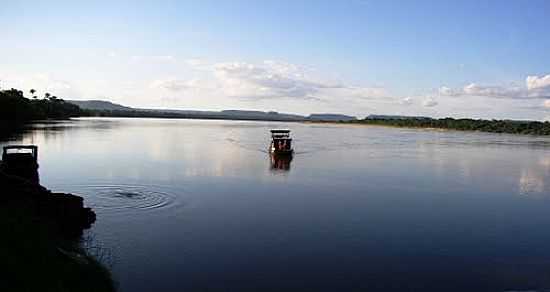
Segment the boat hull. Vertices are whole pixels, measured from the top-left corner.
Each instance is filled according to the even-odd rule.
[[[271,154],[276,155],[284,155],[289,156],[287,155],[291,155],[295,152],[292,149],[288,150],[277,150],[273,148],[270,148],[269,151]]]

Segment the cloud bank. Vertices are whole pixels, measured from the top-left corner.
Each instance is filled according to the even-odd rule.
[[[175,79],[155,80],[150,86],[164,89],[174,92],[197,89],[198,90],[205,89],[204,84],[210,84],[209,89],[214,90],[227,97],[253,100],[276,99],[311,100],[323,100],[334,97],[371,99],[382,98],[389,96],[385,88],[379,87],[368,87],[354,86],[320,76],[313,71],[293,64],[269,60],[258,63],[236,62],[229,62],[209,63],[196,59],[190,59],[185,64],[196,70],[206,72],[208,80],[201,80],[200,82],[181,79]]]
[[[391,114],[494,118],[547,119],[550,113],[550,75],[528,75],[524,80],[517,83],[489,85],[479,82],[468,83],[458,87],[442,86],[438,88],[404,88],[400,80],[389,80],[391,87],[373,86],[367,82],[357,84],[337,78],[311,68],[285,62],[269,60],[254,62],[213,62],[199,58],[191,59],[176,58],[169,55],[139,56],[125,56],[115,52],[103,55],[112,66],[125,66],[136,72],[143,69],[146,73],[133,75],[113,74],[97,79],[70,75],[25,73],[0,71],[1,87],[16,87],[27,91],[33,87],[41,94],[48,92],[67,99],[89,99],[104,98],[132,106],[143,107],[214,109],[237,108],[286,111],[303,113],[320,112],[335,112],[361,116],[371,114]],[[115,57],[124,61],[111,62]]]
[[[429,97],[425,99],[422,104],[425,107],[434,107],[438,105],[439,103],[434,99],[435,98]]]
[[[506,86],[498,85],[494,86],[488,85],[483,85],[476,83],[470,83],[462,88],[454,89],[445,86],[439,87],[439,94],[443,96],[472,96],[496,98],[519,99],[543,99],[550,98],[550,75],[544,76],[529,76],[526,78],[524,86],[512,85]]]

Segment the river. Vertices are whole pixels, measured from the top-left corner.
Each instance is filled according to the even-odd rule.
[[[512,135],[345,125],[236,121],[88,118],[37,124],[20,138],[0,144],[35,144],[39,146],[40,182],[54,191],[75,193],[84,197],[86,204],[96,211],[98,220],[85,235],[86,245],[110,266],[122,292],[149,291],[494,291],[550,289],[550,138]],[[269,129],[291,128],[296,152],[292,160],[274,160],[268,155]]]

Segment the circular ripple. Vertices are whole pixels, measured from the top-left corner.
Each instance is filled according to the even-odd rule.
[[[166,191],[162,188],[155,186],[116,185],[92,185],[90,186],[80,186],[82,192],[86,194],[86,200],[94,209],[104,211],[145,211],[163,209],[176,204],[176,196],[172,193]]]

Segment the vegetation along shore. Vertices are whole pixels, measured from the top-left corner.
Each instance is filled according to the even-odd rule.
[[[450,118],[436,119],[425,117],[402,117],[380,116],[370,116],[362,120],[344,121],[340,123],[345,123],[371,125],[377,125],[397,127],[416,128],[429,128],[453,130],[466,131],[475,131],[497,133],[522,134],[529,135],[550,135],[550,122],[530,121],[500,120],[466,119],[458,119]]]
[[[0,228],[2,235],[0,242],[0,257],[2,261],[0,291],[115,291],[115,286],[109,270],[96,255],[92,256],[89,250],[82,247],[82,230],[90,227],[95,220],[95,213],[90,209],[85,207],[81,197],[70,194],[52,192],[39,184],[36,157],[34,163],[18,154],[10,155],[3,155],[0,164]],[[24,129],[26,123],[34,120],[53,119],[65,119],[86,114],[79,107],[47,94],[41,99],[36,98],[29,99],[24,97],[22,91],[11,89],[0,91],[0,140],[7,139],[20,130]]]
[[[94,256],[90,255],[89,250],[83,249],[81,235],[83,229],[89,228],[91,223],[95,220],[95,214],[89,208],[84,208],[82,198],[69,194],[53,193],[32,180],[7,172],[3,161],[0,170],[0,188],[2,195],[0,199],[0,227],[2,231],[2,240],[0,240],[0,257],[2,261],[2,280],[0,284],[0,291],[115,291],[115,286],[108,269]]]
[[[12,88],[8,90],[0,90],[0,139],[5,139],[14,133],[23,129],[26,123],[35,120],[58,119],[67,119],[73,117],[83,116],[88,114],[77,106],[55,96],[46,92],[42,98],[37,97],[35,89],[30,90],[31,98],[25,98],[23,91]]]

